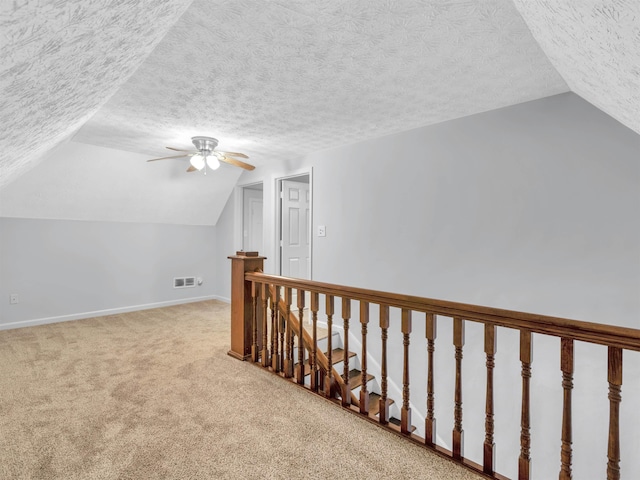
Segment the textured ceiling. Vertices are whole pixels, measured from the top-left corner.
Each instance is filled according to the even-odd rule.
[[[188,6],[192,0],[120,0],[116,2],[105,0],[18,0],[14,1],[4,0],[0,7],[0,188],[35,165],[41,154],[52,148],[79,128],[124,83]]]
[[[640,0],[575,0],[571,1],[545,0],[514,0],[536,39],[553,64],[574,92],[619,121],[640,134]]]
[[[154,173],[184,167],[144,163],[146,170],[131,169],[120,159],[102,164],[109,175],[85,175],[84,183],[70,183],[66,169],[44,164],[55,162],[71,169],[81,159],[60,160],[69,155],[84,155],[86,160],[120,157],[138,161],[168,153],[163,146],[189,147],[192,135],[210,135],[219,138],[221,149],[247,152],[256,166],[299,159],[312,152],[556,94],[572,89],[638,133],[638,1],[548,0],[383,0],[379,1],[235,0],[74,0],[19,0],[2,2],[0,40],[0,188],[11,183],[11,209],[2,209],[5,215],[40,217],[57,214],[59,218],[104,218],[134,222],[167,200],[142,177],[154,167]],[[182,186],[172,192],[183,207],[149,220],[176,223],[216,223],[209,213],[219,211],[237,179],[237,171],[196,203],[189,201],[189,186],[172,174],[169,178]],[[148,190],[132,208],[119,208],[110,198],[130,198],[134,183]],[[47,206],[26,198],[46,185]],[[68,147],[43,155],[72,135]],[[104,200],[90,192],[104,191],[109,188]],[[77,149],[73,144],[85,144],[90,150]],[[188,208],[200,210],[182,216]],[[108,156],[100,148],[110,147]]]
[[[78,141],[152,155],[162,155],[164,145],[188,146],[191,135],[206,134],[220,138],[221,148],[245,151],[258,166],[276,160],[297,159],[310,152],[446,120],[567,91],[567,87],[531,35],[511,0],[457,1],[331,1],[327,2],[238,0],[224,1],[196,0],[133,76],[73,138]]]

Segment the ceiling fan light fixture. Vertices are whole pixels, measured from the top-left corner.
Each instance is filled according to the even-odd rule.
[[[219,168],[220,166],[220,162],[216,154],[213,155],[210,155],[206,157],[206,163],[210,169],[215,170]]]
[[[204,168],[205,164],[205,158],[200,154],[196,154],[191,157],[190,162],[192,166],[198,170],[202,170]]]
[[[146,162],[169,159],[189,157],[190,165],[186,172],[200,171],[204,170],[206,176],[207,167],[212,170],[217,170],[220,166],[222,162],[248,170],[253,170],[255,167],[236,158],[250,158],[242,153],[235,152],[217,151],[215,149],[218,144],[218,140],[212,137],[197,136],[191,138],[196,150],[186,150],[181,148],[167,147],[165,148],[182,153],[179,155],[175,155],[164,157],[150,159]]]

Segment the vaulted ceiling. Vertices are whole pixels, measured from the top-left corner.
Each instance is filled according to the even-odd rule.
[[[184,159],[146,164],[148,158],[167,155],[166,145],[189,149],[191,135],[212,135],[220,140],[220,149],[246,152],[257,167],[298,159],[317,150],[453,119],[572,90],[640,134],[640,0],[483,0],[370,1],[242,0],[80,0],[43,2],[23,0],[3,3],[1,15],[0,84],[0,183],[3,215],[202,224],[214,224],[241,171],[225,164],[216,178],[193,180]],[[183,202],[182,207],[158,208],[168,198]],[[200,201],[188,203],[196,190]],[[131,190],[144,189],[142,194],[132,196]],[[104,198],[91,192],[108,191]]]

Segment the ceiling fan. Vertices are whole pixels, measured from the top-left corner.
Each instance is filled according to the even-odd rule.
[[[218,144],[218,140],[212,137],[200,136],[195,136],[191,139],[197,151],[186,150],[170,147],[166,147],[167,149],[180,152],[185,152],[184,154],[172,156],[151,159],[147,162],[168,159],[190,157],[190,167],[185,171],[190,172],[204,170],[205,176],[208,168],[215,171],[220,166],[220,162],[224,162],[250,171],[254,170],[254,166],[241,161],[234,157],[244,158],[247,159],[247,155],[236,152],[217,151],[215,149]]]

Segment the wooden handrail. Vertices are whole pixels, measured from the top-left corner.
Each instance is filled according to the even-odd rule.
[[[247,281],[273,284],[362,301],[416,311],[466,319],[514,329],[526,329],[532,332],[559,337],[571,338],[585,342],[637,351],[640,351],[640,330],[631,328],[600,324],[563,318],[461,303],[339,285],[254,272],[248,272],[244,275]]]

